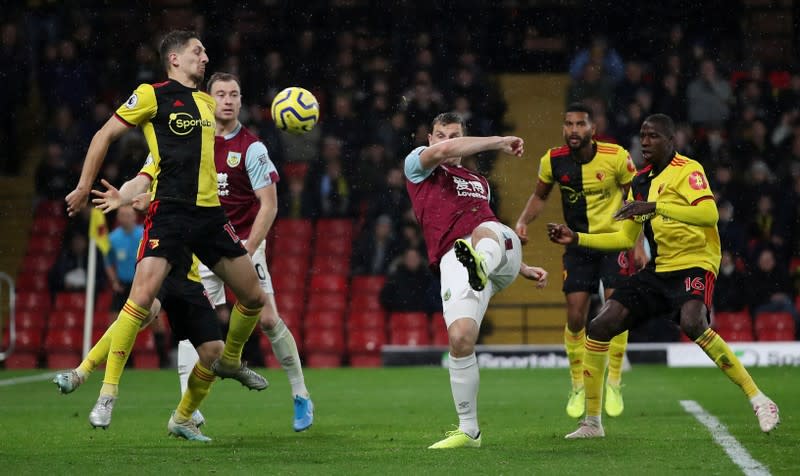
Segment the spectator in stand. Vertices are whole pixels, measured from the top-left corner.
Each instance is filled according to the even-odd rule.
[[[736,312],[744,310],[747,306],[747,300],[743,290],[747,288],[747,275],[737,268],[736,258],[730,251],[724,250],[721,257],[720,268],[714,287],[713,305],[715,312]]]
[[[655,108],[658,112],[663,113],[675,118],[678,123],[686,119],[686,99],[682,88],[680,88],[680,78],[674,73],[669,73],[661,78],[660,89],[656,96]]]
[[[624,78],[615,86],[615,109],[618,111],[623,110],[627,105],[636,100],[637,94],[641,91],[651,91],[651,86],[644,81],[644,66],[639,62],[635,61],[631,61],[625,64],[625,71]]]
[[[85,291],[87,283],[88,240],[86,235],[79,233],[74,233],[69,238],[67,247],[63,249],[50,271],[48,277],[50,291],[53,299],[57,293],[64,291]],[[97,252],[96,289],[102,289],[104,284],[103,275],[100,271],[103,267],[102,253]]]
[[[314,209],[310,195],[306,190],[304,177],[300,176],[289,176],[285,181],[287,183],[285,193],[281,193],[281,199],[278,204],[278,216],[282,218],[303,219],[308,219],[313,217],[314,213]],[[280,181],[279,185],[283,183],[284,181]]]
[[[573,81],[568,90],[566,100],[567,104],[578,102],[586,102],[587,99],[592,98],[601,101],[605,109],[611,107],[614,101],[613,88],[613,84],[607,77],[600,64],[592,62],[584,66],[583,73],[580,78]]]
[[[776,256],[773,250],[769,248],[763,248],[758,254],[754,269],[747,275],[747,286],[744,288],[749,308],[754,318],[761,312],[787,312],[792,314],[796,323],[800,324],[798,313],[793,304],[793,288],[785,265],[780,267],[777,263]]]
[[[331,157],[324,162],[322,172],[317,176],[310,175],[311,179],[309,190],[310,198],[311,214],[313,218],[331,218],[352,217],[355,204],[352,187],[349,180],[345,177],[341,160],[337,157]]]
[[[730,105],[733,99],[731,89],[728,82],[718,77],[715,62],[710,59],[704,59],[700,66],[699,76],[690,83],[687,90],[687,98],[689,106],[688,119],[693,126],[705,126],[711,123],[725,123],[730,115]]]
[[[351,263],[353,275],[385,275],[398,253],[394,236],[394,224],[388,215],[381,215],[374,222],[374,226],[365,227],[354,248]]]
[[[71,183],[69,170],[63,155],[63,147],[57,142],[48,142],[44,158],[39,164],[36,169],[35,176],[35,188],[37,196],[42,199],[55,200],[59,200],[67,193],[71,190]]]
[[[585,76],[585,67],[591,63],[595,63],[604,73],[607,79],[611,84],[615,84],[621,80],[624,74],[624,65],[622,59],[615,49],[609,47],[607,40],[603,37],[596,37],[591,40],[590,46],[578,52],[572,61],[569,67],[569,73],[574,82]]]
[[[0,153],[0,174],[17,174],[20,165],[19,155],[22,151],[19,148],[18,136],[20,129],[17,112],[26,103],[26,95],[22,93],[29,90],[30,62],[24,44],[20,39],[19,30],[16,24],[9,22],[0,25],[0,78],[6,90],[15,92],[0,96],[0,108],[3,112],[0,122],[0,143],[4,144]]]
[[[401,169],[397,167],[392,167],[387,172],[383,181],[384,186],[382,190],[378,190],[370,201],[367,213],[367,220],[371,221],[382,215],[387,215],[391,218],[393,223],[397,224],[402,222],[403,216],[412,206],[405,188],[405,178]]]
[[[800,110],[800,69],[796,69],[791,73],[789,85],[788,89],[783,89],[778,95],[777,104],[777,108],[779,112],[783,113]]]
[[[749,233],[750,247],[757,251],[766,246],[770,247],[781,260],[788,259],[786,238],[789,234],[786,224],[783,223],[782,216],[774,207],[774,197],[768,194],[763,194],[756,199],[756,210],[751,219]]]
[[[396,268],[388,274],[386,282],[380,294],[380,302],[388,312],[434,312],[438,309],[433,297],[439,297],[432,290],[435,284],[435,279],[426,265],[422,256],[418,250],[411,248],[405,250]]]
[[[735,220],[735,210],[733,204],[727,200],[723,200],[718,203],[719,219],[717,227],[720,235],[721,249],[732,254],[736,258],[741,259],[745,257],[747,246],[747,238],[745,229],[739,222]]]

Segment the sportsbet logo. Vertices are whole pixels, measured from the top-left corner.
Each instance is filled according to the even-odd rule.
[[[176,113],[171,113],[169,117],[169,128],[174,134],[182,136],[191,133],[196,126],[205,127],[215,127],[215,123],[213,121],[206,119],[197,119],[192,117],[189,113],[183,112],[178,112]]]

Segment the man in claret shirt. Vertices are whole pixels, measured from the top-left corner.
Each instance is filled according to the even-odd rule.
[[[276,186],[279,176],[264,144],[238,121],[241,104],[241,91],[239,78],[233,74],[217,72],[210,77],[207,84],[208,93],[216,100],[215,118],[216,122],[216,137],[214,157],[217,174],[219,200],[236,233],[241,239],[252,261],[261,286],[268,299],[260,314],[260,325],[270,340],[274,354],[287,374],[291,388],[294,408],[293,430],[301,432],[307,429],[313,424],[313,405],[306,386],[294,336],[279,316],[265,254],[265,238],[275,219],[277,212],[277,197]],[[204,285],[222,320],[227,320],[226,296],[222,279],[206,266],[200,265],[200,274]],[[199,356],[189,341],[180,341],[178,356],[178,368],[182,394],[187,386],[189,375]],[[200,421],[204,420],[201,415],[194,415]]]
[[[485,151],[498,150],[519,157],[524,153],[523,140],[517,137],[465,137],[464,119],[456,113],[442,113],[433,120],[428,146],[415,149],[405,159],[406,184],[415,214],[423,231],[431,267],[440,274],[443,311],[449,334],[449,368],[452,394],[459,419],[459,428],[446,433],[445,438],[429,447],[433,449],[481,447],[481,435],[477,418],[477,401],[479,374],[474,348],[478,338],[480,325],[491,297],[511,284],[518,274],[537,282],[537,288],[546,285],[547,272],[541,268],[529,266],[522,262],[520,241],[514,231],[500,222],[489,207],[490,189],[486,179],[460,165],[462,157]]]

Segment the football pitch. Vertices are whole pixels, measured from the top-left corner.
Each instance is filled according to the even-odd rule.
[[[568,370],[482,370],[478,409],[484,444],[481,449],[427,450],[427,446],[438,440],[457,422],[445,368],[340,369],[306,370],[306,379],[316,407],[314,426],[303,434],[291,430],[292,407],[286,375],[279,369],[257,369],[270,379],[270,389],[251,393],[232,380],[217,381],[202,408],[208,422],[202,431],[215,440],[204,444],[167,437],[166,423],[179,398],[175,371],[126,371],[109,430],[91,429],[86,419],[99,391],[101,376],[99,372],[74,393],[63,397],[41,372],[0,371],[0,467],[3,474],[395,474],[575,474],[579,475],[744,474],[732,460],[747,454],[758,465],[747,474],[800,474],[800,432],[795,412],[800,400],[800,371],[795,367],[758,368],[751,371],[762,390],[780,406],[782,423],[771,435],[763,434],[744,396],[718,369],[671,369],[660,366],[638,365],[624,375],[626,411],[616,419],[604,417],[606,439],[567,441],[563,436],[576,428],[576,421],[566,416],[564,409],[569,383]],[[722,423],[738,445],[731,456],[715,442],[710,431],[680,405],[685,400],[693,400]],[[42,376],[37,382],[20,378],[32,375]]]

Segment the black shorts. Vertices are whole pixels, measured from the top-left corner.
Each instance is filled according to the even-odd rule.
[[[138,252],[138,260],[150,256],[166,258],[175,267],[179,266],[174,260],[184,257],[186,248],[193,253],[209,268],[215,266],[221,258],[233,258],[247,254],[245,249],[234,229],[221,207],[202,207],[169,201],[153,201],[150,206],[145,222],[143,235]]]
[[[656,272],[649,267],[632,276],[622,283],[613,293],[610,298],[620,303],[628,309],[633,326],[654,317],[667,318],[679,323],[680,311],[683,304],[691,300],[701,300],[710,311],[716,277],[713,273],[701,268],[691,268],[683,270],[668,272]]]
[[[608,252],[578,247],[568,247],[563,257],[564,280],[562,290],[565,294],[576,292],[583,292],[596,293],[601,279],[606,289],[616,289],[631,272],[630,260],[627,251],[613,252]]]
[[[223,340],[216,312],[202,284],[186,278],[185,274],[177,274],[174,269],[164,281],[158,295],[163,310],[167,313],[170,326],[177,340],[187,339],[196,347],[206,342],[217,340]]]

